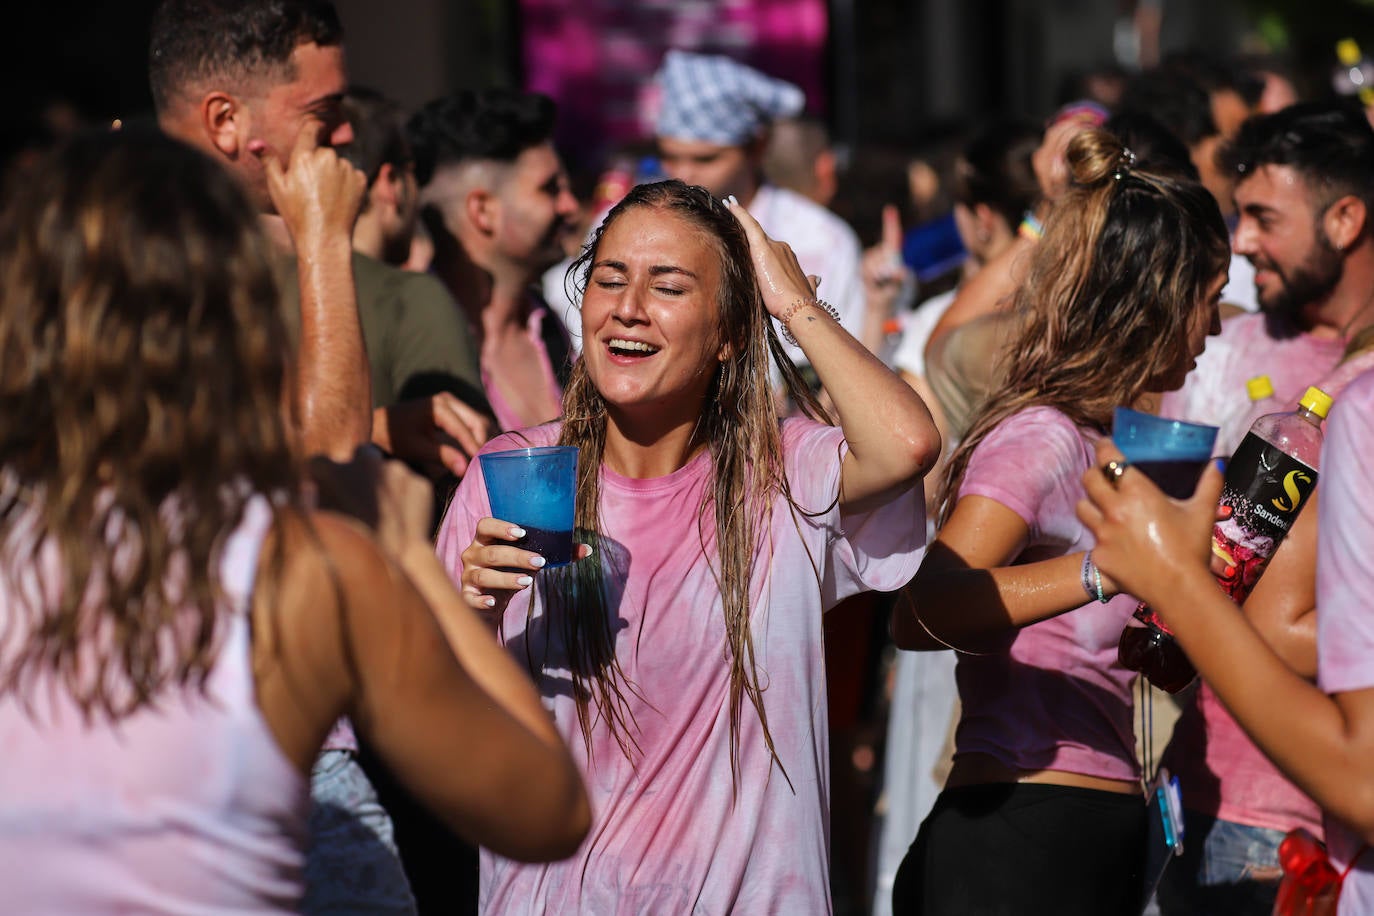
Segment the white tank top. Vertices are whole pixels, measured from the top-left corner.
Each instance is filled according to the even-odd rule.
[[[222,581],[233,608],[205,694],[196,687],[165,692],[155,704],[113,724],[101,718],[87,725],[74,701],[50,678],[37,678],[24,692],[33,708],[28,712],[13,694],[0,695],[0,909],[7,913],[117,913],[234,914],[294,912],[302,896],[309,785],[276,743],[257,705],[252,674],[249,605],[260,549],[272,515],[265,499],[250,503],[242,524],[227,541],[221,563]],[[12,581],[0,576],[0,634],[15,623],[13,586],[36,588],[37,574],[24,569]]]

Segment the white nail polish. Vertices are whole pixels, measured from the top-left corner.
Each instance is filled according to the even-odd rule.
[[[522,587],[531,585],[533,581],[532,576],[524,575],[517,578],[517,584]]]
[[[483,603],[486,607],[490,608],[495,606],[495,599],[492,597],[487,597],[483,601]]]
[[[523,528],[515,527],[510,528],[510,535],[515,538],[524,538],[527,532]]]
[[[736,196],[732,194],[729,196],[729,200],[732,205],[738,206],[739,204]]]
[[[530,565],[537,569],[545,566],[547,561],[542,556],[537,556],[530,560]]]

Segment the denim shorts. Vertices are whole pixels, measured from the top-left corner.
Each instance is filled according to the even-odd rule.
[[[1271,916],[1280,877],[1277,852],[1286,832],[1226,821],[1185,810],[1184,852],[1168,866],[1158,887],[1157,898],[1162,916],[1207,916],[1211,914]]]
[[[417,908],[397,852],[391,819],[379,802],[375,790],[351,750],[327,750],[320,753],[311,771],[312,808],[309,820],[310,843],[306,865],[306,892],[301,911],[307,914],[385,914],[397,916],[413,916]]]

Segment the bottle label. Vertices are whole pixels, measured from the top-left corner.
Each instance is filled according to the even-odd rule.
[[[1252,433],[1246,436],[1229,463],[1220,502],[1233,508],[1232,516],[1214,527],[1213,552],[1227,563],[1227,572],[1219,577],[1220,584],[1234,601],[1242,604],[1316,485],[1319,472]]]

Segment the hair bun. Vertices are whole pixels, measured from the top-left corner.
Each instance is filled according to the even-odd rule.
[[[1077,186],[1092,187],[1110,179],[1119,178],[1136,165],[1136,157],[1115,135],[1104,129],[1089,129],[1079,133],[1069,143],[1066,156],[1072,182]]]

